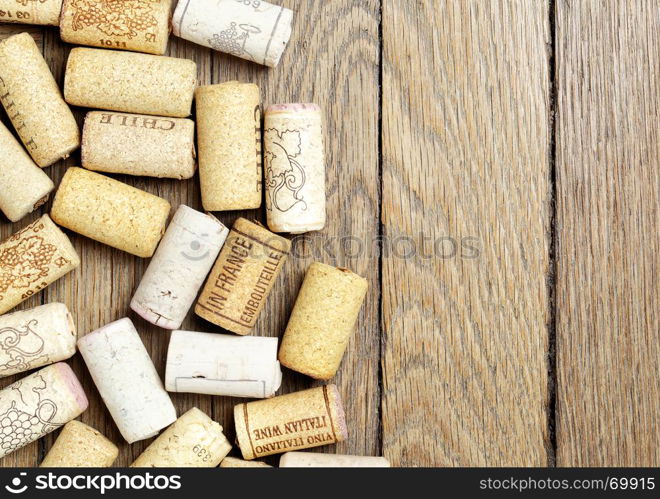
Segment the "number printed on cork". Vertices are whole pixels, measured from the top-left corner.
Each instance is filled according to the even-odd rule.
[[[59,18],[62,4],[62,0],[0,0],[0,22],[7,23],[15,23],[37,25],[48,25],[57,26],[59,23]]]

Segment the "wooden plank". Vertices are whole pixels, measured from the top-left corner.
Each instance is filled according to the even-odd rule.
[[[217,53],[213,53],[213,82],[237,80],[257,83],[261,87],[264,105],[288,102],[317,102],[325,112],[325,132],[327,173],[328,223],[323,231],[295,237],[292,254],[275,286],[254,332],[264,336],[282,336],[306,269],[314,260],[351,269],[370,280],[370,289],[353,338],[338,375],[333,381],[338,385],[344,403],[349,430],[349,441],[335,446],[322,447],[318,451],[374,455],[380,453],[379,420],[380,398],[378,382],[379,360],[379,257],[371,249],[371,243],[377,238],[379,209],[378,154],[378,51],[379,1],[319,0],[304,2],[286,0],[279,3],[296,11],[292,38],[279,66],[272,70]],[[229,437],[233,439],[233,408],[239,399],[217,398],[214,403],[216,418],[227,425]],[[285,369],[282,394],[320,385],[306,377]],[[356,237],[365,244],[362,252],[350,244],[349,237]],[[220,218],[226,223],[232,223],[238,213],[227,213]],[[264,212],[248,212],[247,215],[265,220]],[[270,463],[278,463],[278,458],[271,458]]]
[[[557,418],[557,464],[563,466],[660,466],[660,347],[658,343],[660,302],[658,286],[660,245],[658,215],[660,211],[660,138],[658,127],[660,112],[659,44],[660,3],[652,1],[594,1],[571,2],[560,0],[557,4],[558,93],[557,192],[558,253],[557,268],[557,351],[558,383]]]
[[[291,42],[279,67],[272,70],[200,47],[171,37],[169,55],[197,60],[201,85],[237,79],[260,84],[264,104],[288,102],[317,102],[325,109],[328,174],[328,225],[324,232],[297,237],[294,243],[294,252],[271,296],[254,334],[273,336],[282,335],[306,267],[315,260],[351,268],[370,280],[371,288],[354,337],[336,382],[343,396],[350,430],[350,440],[340,445],[320,449],[326,452],[376,454],[380,453],[379,422],[379,259],[368,246],[378,235],[379,194],[378,177],[378,46],[379,1],[371,0],[356,6],[351,0],[300,2],[289,0],[281,3],[296,10],[296,22]],[[164,370],[169,333],[149,325],[129,310],[129,302],[148,262],[68,232],[82,259],[81,269],[59,281],[24,306],[55,301],[63,301],[74,311],[80,336],[127,315],[134,321],[161,375]],[[98,429],[120,446],[120,456],[115,465],[128,465],[151,441],[145,441],[129,446],[124,442],[99,396],[79,353],[71,361],[90,399],[90,407],[80,419]],[[114,175],[117,179],[168,199],[175,208],[180,202],[201,210],[198,177],[188,181],[157,180]],[[232,409],[241,399],[178,394],[171,394],[179,414],[194,405],[210,414],[223,425],[230,440],[234,439]],[[44,37],[44,54],[60,84],[70,46],[61,43],[56,30],[46,30]],[[56,437],[56,433],[0,462],[0,466],[37,465]],[[282,393],[319,385],[310,379],[287,371]],[[68,166],[79,164],[79,152],[47,170],[58,184]],[[195,317],[192,313],[182,327],[192,330],[218,332],[223,330]],[[215,214],[229,227],[240,214],[265,222],[264,211],[256,210],[251,212]],[[341,237],[356,236],[367,246],[359,253],[352,247],[342,247]],[[7,223],[1,223],[1,235],[8,235],[15,230]],[[78,109],[76,113],[81,122],[86,110]],[[27,219],[15,225],[17,229],[27,223]],[[49,212],[50,203],[42,211]]]
[[[547,368],[549,302],[546,281],[548,269],[550,176],[549,137],[548,2],[505,1],[497,2],[438,0],[433,2],[383,1],[383,227],[391,252],[384,254],[382,269],[382,325],[384,332],[383,377],[383,453],[397,466],[540,466],[548,464]]]

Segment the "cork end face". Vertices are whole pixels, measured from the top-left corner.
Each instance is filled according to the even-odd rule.
[[[16,46],[35,45],[33,46],[37,47],[36,42],[30,34],[26,32],[24,32],[17,34],[13,35],[1,41],[0,42],[0,51],[7,47]]]
[[[273,44],[272,51],[266,55],[265,65],[271,68],[274,68],[278,66],[289,42],[292,32],[293,18],[294,14],[292,10],[283,7],[278,25],[279,27],[273,35]]]
[[[93,331],[88,333],[78,340],[78,345],[79,349],[84,348],[90,342],[95,341],[98,336],[110,333],[114,330],[128,329],[137,334],[137,331],[134,326],[132,321],[126,317],[110,323]]]
[[[251,451],[249,439],[249,435],[247,435],[247,430],[245,426],[245,421],[244,416],[246,409],[246,404],[239,404],[234,407],[234,416],[236,439],[242,455],[245,460],[251,460],[255,458]]]
[[[67,329],[68,337],[72,339],[72,351],[71,355],[75,354],[76,345],[77,339],[77,330],[74,318],[72,314],[69,310],[64,304],[58,303],[58,306],[62,307],[65,318],[66,325]]]
[[[264,244],[274,247],[283,252],[289,253],[291,248],[291,241],[288,239],[277,235],[265,228],[259,222],[251,221],[241,217],[236,220],[232,229],[244,233],[248,234]]]
[[[77,413],[80,414],[88,408],[89,403],[83,388],[75,374],[68,364],[61,362],[52,365],[54,369],[56,369],[58,374],[64,382],[67,387],[70,391],[70,393],[78,408]]]
[[[337,428],[337,442],[345,441],[348,437],[348,431],[346,422],[345,413],[339,392],[335,384],[330,384],[325,387],[334,409],[334,411],[336,418],[335,424]]]
[[[130,304],[130,308],[145,320],[152,324],[164,329],[173,330],[178,329],[182,323],[170,320],[155,312],[148,307],[143,305],[136,300],[132,300]]]

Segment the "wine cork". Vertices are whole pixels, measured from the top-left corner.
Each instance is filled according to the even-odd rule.
[[[274,234],[262,227],[243,218],[239,218],[234,224],[196,304],[195,313],[201,317],[236,334],[245,335],[250,334],[290,250],[290,241]]]
[[[353,332],[368,286],[367,280],[346,269],[340,269],[316,262],[309,267],[290,317],[282,342],[279,354],[279,360],[284,366],[317,379],[326,380],[334,376],[340,364],[349,340]]]
[[[40,465],[43,468],[78,468],[82,467],[97,468],[111,467],[118,456],[119,450],[117,446],[95,429],[81,422],[74,420],[65,425],[57,439]]]
[[[153,437],[162,429],[176,420],[176,411],[132,322],[127,318],[123,318],[86,335],[78,341],[78,347],[100,394],[124,439],[129,443]]]
[[[162,178],[187,179],[191,178],[196,170],[194,138],[194,121],[186,119],[96,111],[86,114],[83,130],[81,153],[81,161],[84,168],[95,171]]]
[[[293,12],[288,9],[259,0],[253,1],[217,0],[179,0],[172,19],[173,33],[177,36],[204,46],[270,67],[277,66],[286,47],[292,31]]]
[[[270,229],[276,232],[288,232],[294,234],[321,230],[326,224],[325,165],[321,109],[315,104],[283,104],[271,106],[265,111],[264,134],[264,171],[266,191],[267,222]]]
[[[171,206],[166,200],[108,177],[76,167],[70,167],[66,172],[55,196],[51,212],[52,219],[58,224],[92,239],[143,258],[152,256],[160,239],[163,235]]]
[[[60,13],[62,5],[62,0],[0,0],[0,22],[5,23],[15,23],[37,25],[44,25],[57,26],[59,22]]]
[[[6,127],[0,122],[0,149],[2,153],[0,160],[0,209],[10,221],[15,222],[32,212],[47,201],[50,193],[54,188],[53,182],[34,162]]]
[[[260,208],[262,198],[261,127],[259,90],[256,85],[236,82],[228,82],[220,84],[199,87],[195,92],[198,130],[198,147],[200,178],[203,207],[209,211],[218,211]]]
[[[175,329],[180,327],[192,305],[205,279],[214,263],[227,236],[229,230],[215,218],[192,209],[184,205],[180,205],[174,216],[135,293],[130,305],[133,310],[146,320],[158,326],[168,329]]]
[[[57,429],[78,416],[87,409],[88,401],[78,379],[69,366],[64,363],[56,363],[33,373],[10,385],[0,391],[0,459]]]
[[[281,385],[282,374],[277,357],[277,338],[248,336],[239,337],[227,335],[185,331],[174,331],[171,336],[168,351],[166,367],[165,386],[168,391],[252,398],[263,398],[272,397]]]
[[[72,49],[67,64],[65,74],[64,93],[66,101],[72,105],[132,113],[184,118],[190,115],[194,90],[197,82],[195,61],[190,60],[135,53],[96,49],[82,48]]]
[[[47,214],[13,235],[0,244],[0,315],[5,313],[20,303],[57,280],[79,266],[80,260],[76,252],[68,238],[53,222]]]
[[[280,457],[279,468],[313,468],[317,467],[324,468],[389,468],[390,464],[388,460],[382,457],[343,455],[326,454],[306,452],[287,452]]]
[[[14,127],[30,155],[38,166],[43,167],[53,164],[60,159],[68,157],[80,144],[80,133],[74,116],[64,100],[57,84],[47,64],[32,37],[25,32],[10,37],[0,42],[0,99]]]
[[[60,35],[63,41],[68,43],[162,55],[166,51],[170,29],[169,25],[171,0],[106,1],[100,0],[64,0],[60,20]]]
[[[271,468],[271,466],[261,461],[248,461],[236,458],[230,457],[226,457],[220,464],[220,468]]]
[[[339,394],[335,385],[327,385],[268,399],[235,406],[234,411],[237,438],[243,457],[247,460],[293,450],[315,447],[343,441],[348,437],[344,413]]]
[[[68,359],[75,354],[77,336],[73,318],[65,305],[60,303],[51,303],[31,309],[0,316],[0,378]]]
[[[189,467],[212,468],[217,467],[231,449],[231,445],[223,433],[223,428],[197,408],[192,408],[177,419],[175,423],[165,431],[132,463],[131,467]]]

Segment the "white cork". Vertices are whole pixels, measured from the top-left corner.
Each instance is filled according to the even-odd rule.
[[[136,330],[129,318],[123,318],[88,334],[78,341],[78,347],[100,394],[123,437],[130,443],[153,437],[162,429],[176,420],[176,411]]]
[[[286,232],[294,234],[320,230],[326,225],[325,165],[322,117],[321,108],[315,104],[281,104],[269,106],[265,112],[264,129],[264,177],[266,196],[267,222],[270,229],[275,232]]]
[[[171,336],[167,357],[165,381],[167,391],[253,398],[265,398],[272,397],[281,385],[282,374],[277,357],[277,338],[249,336],[240,337],[227,335],[186,331],[174,331]]]
[[[271,67],[277,66],[291,36],[293,15],[291,10],[259,0],[244,1],[228,0],[180,0],[174,13],[172,21],[173,31],[175,35],[198,44],[251,61]]]
[[[36,165],[21,145],[4,125],[0,122],[0,150],[2,154],[0,161],[0,209],[12,223],[18,221],[46,202],[50,193],[54,188],[53,182],[43,170]]]
[[[0,458],[1,458],[57,429],[78,416],[88,408],[88,401],[77,377],[66,363],[56,363],[19,380],[0,391]]]
[[[210,468],[217,467],[231,449],[231,445],[223,433],[223,428],[200,410],[194,407],[178,418],[176,422],[161,434],[136,460],[130,467],[187,467]]]
[[[306,452],[287,452],[280,457],[279,468],[313,468],[317,467],[324,468],[389,468],[390,464],[388,460],[382,457],[343,455],[326,454]]]
[[[180,205],[174,216],[135,293],[130,305],[133,310],[146,320],[165,329],[176,329],[180,327],[213,265],[228,234],[228,229],[214,217],[197,211],[184,205]]]
[[[0,316],[0,378],[43,366],[69,358],[75,354],[77,336],[72,316],[66,306],[61,303],[52,303],[31,309]]]

